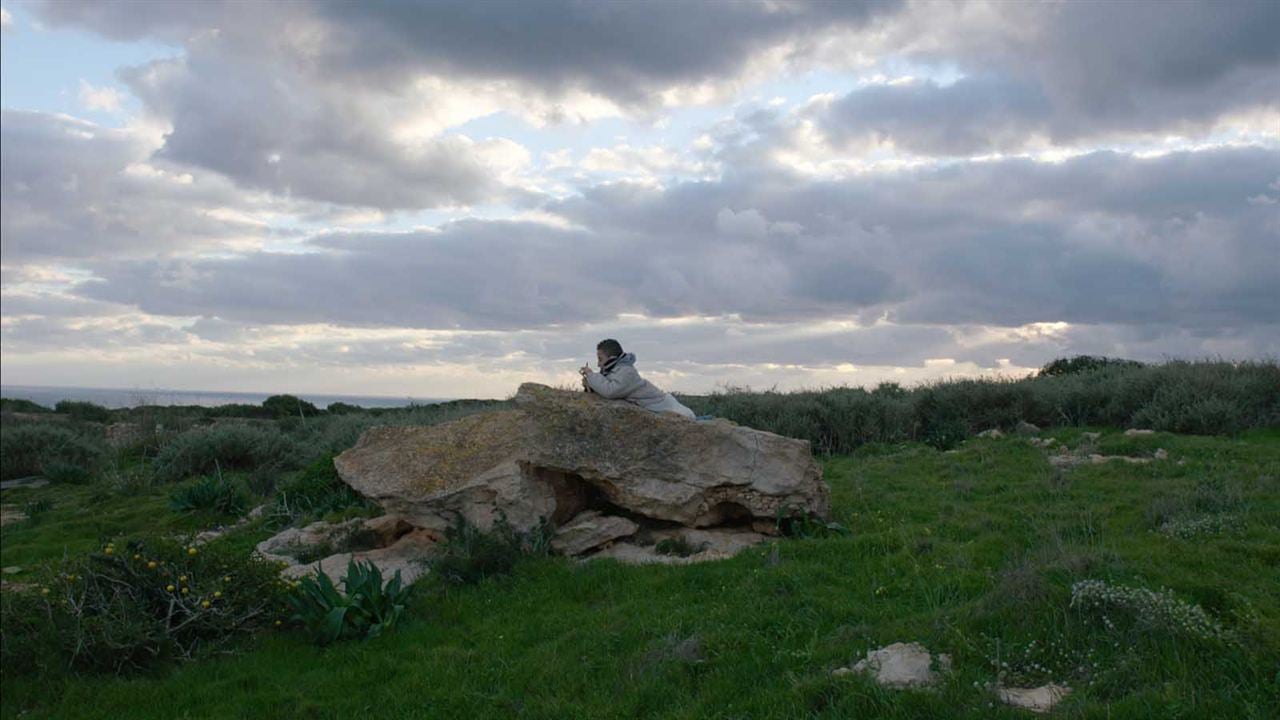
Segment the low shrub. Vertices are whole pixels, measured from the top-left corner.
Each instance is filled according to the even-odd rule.
[[[1094,371],[1099,369],[1115,367],[1124,368],[1138,368],[1144,366],[1140,362],[1129,360],[1096,356],[1081,355],[1070,358],[1062,358],[1056,359],[1042,367],[1039,372],[1039,376],[1057,376],[1075,374]]]
[[[156,479],[161,482],[173,482],[197,475],[209,474],[218,470],[249,470],[265,467],[288,469],[297,468],[300,450],[291,439],[272,426],[253,426],[245,424],[229,424],[215,427],[194,429],[179,435],[161,448],[153,462]]]
[[[340,593],[327,575],[320,573],[304,578],[287,597],[289,605],[293,612],[291,619],[302,627],[313,642],[319,645],[326,645],[343,638],[357,638],[372,639],[393,628],[402,614],[411,591],[410,587],[403,587],[399,569],[385,585],[380,571],[373,563],[351,560],[345,576],[341,581],[346,594]]]
[[[67,415],[76,420],[84,422],[110,423],[112,419],[112,411],[103,406],[91,402],[62,400],[55,405],[54,411],[59,414]]]
[[[517,532],[504,517],[500,517],[487,532],[459,518],[447,533],[445,541],[439,544],[430,563],[432,573],[443,581],[454,584],[473,584],[488,578],[508,574],[525,558],[546,556],[551,553],[550,541],[553,535],[553,528],[545,521],[528,533]]]
[[[247,496],[239,483],[219,475],[200,478],[189,484],[176,488],[170,495],[170,508],[175,511],[184,513],[203,512],[238,517],[246,513],[248,502]]]
[[[0,398],[0,412],[42,413],[51,413],[51,409],[26,399]]]
[[[313,417],[319,414],[319,409],[313,404],[292,395],[285,394],[269,396],[261,405],[276,419],[306,417]]]
[[[92,475],[105,455],[105,447],[100,439],[68,427],[64,423],[30,422],[9,424],[0,428],[0,479],[9,479],[41,474],[55,481],[83,481]]]
[[[222,646],[240,636],[281,619],[287,607],[277,566],[246,556],[242,550],[209,545],[194,549],[168,539],[136,539],[106,546],[102,551],[68,558],[37,573],[37,588],[0,594],[3,642],[0,648],[0,673],[44,676],[64,670],[92,673],[126,673],[177,659],[191,659],[204,650]]]
[[[1071,592],[1071,607],[1100,621],[1108,632],[1120,632],[1124,624],[1148,632],[1160,632],[1202,640],[1224,642],[1232,640],[1233,634],[1198,605],[1179,600],[1168,590],[1153,591],[1148,589],[1114,585],[1098,580],[1085,580],[1074,583]]]
[[[1018,379],[946,380],[907,390],[887,383],[873,390],[841,387],[818,391],[762,392],[731,388],[705,396],[681,396],[682,401],[698,414],[724,418],[743,425],[809,441],[815,454],[847,454],[868,443],[924,442],[940,450],[951,449],[968,436],[994,427],[1009,431],[1023,421],[1042,427],[1099,425],[1121,427],[1143,427],[1182,433],[1234,434],[1245,429],[1280,426],[1280,365],[1275,362],[1176,361],[1155,365],[1103,359],[1099,362],[1062,362],[1037,376]]]

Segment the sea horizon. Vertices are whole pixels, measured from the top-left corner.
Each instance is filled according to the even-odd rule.
[[[23,399],[51,408],[62,400],[90,402],[112,409],[151,405],[163,406],[190,405],[209,407],[232,404],[260,404],[270,396],[280,394],[290,394],[324,408],[335,401],[367,408],[381,408],[402,407],[414,404],[433,404],[450,401],[457,398],[433,398],[406,396],[355,395],[301,392],[268,392],[166,389],[162,388],[108,388],[64,386],[11,385],[0,385],[0,397],[8,399]]]

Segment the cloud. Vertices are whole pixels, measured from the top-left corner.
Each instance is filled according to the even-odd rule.
[[[1218,119],[1247,108],[1280,108],[1280,48],[1271,29],[1280,25],[1280,4],[1265,0],[1245,0],[1241,2],[1007,3],[972,2],[945,6],[920,2],[888,29],[885,45],[921,62],[958,68],[967,78],[949,88],[926,85],[854,91],[845,98],[842,117],[856,133],[861,123],[881,121],[901,131],[906,143],[949,154],[988,147],[1018,148],[1017,132],[1045,132],[1055,144],[1063,145],[1117,133],[1206,133]],[[929,118],[959,131],[955,138],[928,137]]]
[[[735,76],[756,59],[774,48],[785,48],[794,58],[803,55],[812,35],[860,28],[901,8],[897,0],[854,3],[767,2],[705,3],[693,5],[633,3],[587,4],[563,0],[471,2],[411,2],[379,0],[357,4],[321,2],[267,3],[246,14],[236,2],[177,3],[160,10],[138,0],[45,0],[34,7],[47,23],[85,28],[122,41],[148,37],[179,44],[215,31],[230,44],[259,54],[266,46],[276,59],[292,63],[304,59],[324,74],[338,74],[361,83],[400,86],[420,75],[511,81],[553,97],[578,89],[625,103],[653,103],[663,92]]]
[[[501,176],[527,165],[527,157],[510,152],[515,143],[504,140],[475,141],[463,135],[433,135],[399,138],[388,130],[395,118],[395,100],[331,83],[320,82],[291,67],[262,67],[255,57],[236,57],[231,49],[215,39],[190,49],[186,58],[159,61],[120,72],[122,78],[152,114],[172,126],[157,157],[216,171],[243,185],[285,196],[388,210],[465,205],[518,197],[522,194],[503,185]]]
[[[688,182],[666,190],[612,183],[545,207],[567,225],[472,219],[424,232],[327,234],[314,238],[305,254],[261,252],[217,259],[101,263],[94,267],[99,279],[81,286],[85,297],[130,304],[156,315],[211,315],[248,323],[331,322],[356,326],[455,329],[517,329],[596,323],[630,312],[657,318],[734,315],[748,321],[791,322],[845,315],[903,323],[1017,326],[1029,323],[1120,324],[1178,323],[1186,327],[1244,327],[1280,318],[1280,272],[1273,262],[1280,211],[1247,201],[1280,175],[1280,152],[1253,148],[1175,154],[1149,159],[1103,152],[1055,164],[1012,159],[797,186],[752,175],[749,182]],[[801,224],[802,232],[769,232],[771,224]]]
[[[3,155],[0,159],[0,227],[4,240],[4,263],[9,264],[55,259],[92,258],[104,259],[116,255],[185,252],[222,245],[260,242],[271,233],[248,216],[256,210],[279,209],[280,203],[241,192],[222,179],[207,173],[194,175],[160,162],[148,162],[155,145],[148,132],[136,128],[114,129],[60,115],[4,110],[0,133]]]
[[[6,9],[0,7],[0,31],[7,32],[13,29],[14,23],[12,14]]]
[[[119,90],[109,87],[95,87],[81,78],[79,89],[79,98],[81,105],[90,110],[96,110],[113,113],[120,111],[124,96]]]

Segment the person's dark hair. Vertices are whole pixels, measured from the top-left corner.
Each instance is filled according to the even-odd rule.
[[[622,347],[618,341],[613,339],[606,339],[597,344],[597,349],[602,351],[610,358],[616,357],[622,355],[624,351]]]

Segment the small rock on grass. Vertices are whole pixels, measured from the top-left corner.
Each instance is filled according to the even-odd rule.
[[[984,431],[977,434],[977,437],[995,439],[999,439],[1004,437],[1004,433],[1000,430],[996,428],[992,428]]]
[[[1015,428],[1015,432],[1020,435],[1034,435],[1042,431],[1039,427],[1031,423],[1024,421],[1020,421]]]
[[[1159,460],[1168,460],[1168,452],[1162,448],[1158,448],[1154,454],[1154,459]]]
[[[996,692],[1001,701],[1007,704],[1039,713],[1046,713],[1052,710],[1054,706],[1071,692],[1070,687],[1050,683],[1036,688],[1011,688],[997,687]]]
[[[924,647],[918,643],[904,643],[898,642],[876,650],[868,651],[865,658],[859,661],[852,667],[851,672],[870,674],[882,686],[899,689],[932,687],[940,678],[940,673],[951,672],[951,660],[949,655],[941,654],[936,656],[938,670],[933,669],[935,657]],[[832,676],[847,674],[835,671]]]
[[[1153,435],[1155,430],[1149,429],[1140,429],[1132,428],[1126,430],[1124,434],[1127,437],[1132,437]]]

